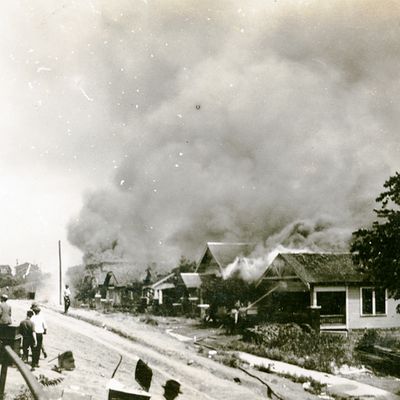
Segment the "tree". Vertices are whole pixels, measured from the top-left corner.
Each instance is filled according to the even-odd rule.
[[[87,271],[83,265],[79,265],[70,267],[67,271],[68,282],[71,288],[73,293],[73,297],[80,301],[87,302],[94,298],[95,293],[97,288],[93,285],[93,281],[91,275],[87,273]]]
[[[380,204],[380,208],[374,210],[377,216],[378,220],[374,221],[370,229],[360,229],[353,233],[353,240],[351,246],[351,251],[353,255],[353,260],[360,266],[360,270],[365,273],[368,278],[377,285],[388,289],[389,295],[395,299],[400,299],[400,175],[397,171],[395,175],[390,177],[384,184],[385,190],[377,197],[376,202]]]
[[[179,261],[178,265],[174,270],[175,272],[175,270],[180,273],[194,272],[196,268],[196,262],[188,259],[184,256],[182,255]]]

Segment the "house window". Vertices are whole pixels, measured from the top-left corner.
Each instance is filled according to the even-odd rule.
[[[361,311],[362,315],[382,315],[386,314],[386,289],[368,288],[361,288]]]

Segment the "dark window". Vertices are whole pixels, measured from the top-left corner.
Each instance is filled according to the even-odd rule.
[[[375,313],[378,314],[386,314],[386,301],[385,290],[383,289],[375,289]]]
[[[363,288],[362,291],[362,314],[373,314],[372,300],[373,296],[373,289],[367,288]]]

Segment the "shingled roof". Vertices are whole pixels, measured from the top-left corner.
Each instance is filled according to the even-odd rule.
[[[363,274],[359,272],[354,264],[350,253],[280,253],[273,261],[264,276],[267,277],[276,265],[279,265],[279,269],[290,269],[304,282],[309,284],[324,283],[358,283],[365,282],[365,278]]]

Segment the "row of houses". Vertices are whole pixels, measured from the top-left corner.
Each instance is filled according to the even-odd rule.
[[[258,319],[284,320],[294,322],[305,322],[323,330],[347,330],[369,328],[389,328],[400,327],[400,316],[395,309],[400,303],[389,297],[386,289],[377,287],[367,280],[354,264],[350,253],[279,253],[269,265],[265,265],[264,273],[253,285],[259,297],[255,301],[236,305],[247,315],[256,315]],[[205,296],[204,287],[209,281],[222,280],[226,268],[239,258],[247,257],[254,251],[255,245],[247,243],[231,243],[209,242],[192,272],[180,272],[178,268],[165,275],[152,281],[148,274],[144,284],[129,283],[121,273],[121,265],[103,265],[96,278],[98,289],[97,299],[104,303],[118,305],[138,303],[144,308],[149,307],[156,311],[161,309],[198,315],[202,315],[212,307],[210,297]],[[233,304],[227,304],[225,308],[230,308]]]
[[[0,276],[14,276],[20,278],[26,278],[29,274],[33,274],[41,271],[37,264],[34,264],[26,262],[22,264],[17,264],[14,268],[15,274],[13,274],[13,271],[11,266],[6,264],[0,265]]]

